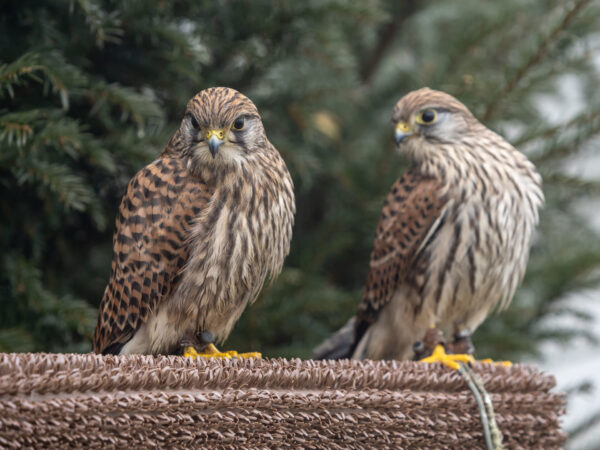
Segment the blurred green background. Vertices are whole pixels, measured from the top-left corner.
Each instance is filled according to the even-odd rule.
[[[570,159],[586,154],[600,131],[600,77],[597,65],[600,6],[599,1],[361,1],[107,1],[3,1],[0,25],[0,208],[0,351],[89,352],[97,307],[109,275],[115,214],[129,177],[155,158],[178,126],[187,100],[201,89],[217,85],[233,87],[250,96],[261,112],[268,136],[286,160],[296,185],[297,213],[291,252],[280,277],[242,317],[225,347],[261,351],[268,356],[309,357],[312,348],[354,314],[365,276],[375,227],[384,195],[407,165],[394,151],[390,117],[393,104],[408,91],[424,86],[446,91],[460,98],[476,116],[528,154],[543,174],[547,201],[525,281],[510,309],[487,320],[474,337],[480,355],[516,359],[537,354],[541,343],[586,334],[585,327],[543,326],[549,316],[573,315],[585,321],[586,313],[560,301],[568,294],[600,284],[600,239],[581,214],[581,202],[599,195],[600,184],[568,171]],[[563,87],[572,84],[582,102],[568,109]]]

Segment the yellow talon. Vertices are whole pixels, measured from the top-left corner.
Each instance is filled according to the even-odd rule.
[[[198,353],[194,347],[192,346],[185,347],[183,355],[187,357],[197,358],[198,357],[208,358],[229,359],[236,357],[237,358],[242,358],[246,359],[255,358],[262,358],[261,353],[257,352],[239,353],[236,351],[231,351],[221,352],[211,343],[207,345],[203,353]]]
[[[198,356],[198,354],[196,350],[193,346],[189,346],[184,348],[183,356],[187,357],[191,357],[194,358]]]
[[[510,361],[497,361],[499,362],[494,361],[490,358],[488,358],[481,360],[477,360],[477,362],[482,363],[488,364],[501,365],[505,367],[510,367],[512,366],[512,362]]]
[[[438,343],[434,349],[432,355],[421,360],[421,362],[431,363],[440,362],[452,369],[457,370],[459,369],[459,362],[474,362],[473,356],[468,354],[446,354],[444,347]]]

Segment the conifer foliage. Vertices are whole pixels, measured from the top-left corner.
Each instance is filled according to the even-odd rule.
[[[0,245],[0,351],[89,351],[98,303],[109,274],[115,213],[129,178],[158,154],[176,128],[188,99],[197,91],[213,85],[231,86],[250,96],[261,111],[268,136],[285,158],[295,180],[298,208],[291,253],[281,276],[241,318],[226,346],[242,350],[261,350],[269,356],[309,356],[311,348],[354,314],[366,272],[371,245],[383,197],[406,164],[394,151],[389,119],[393,105],[406,92],[424,86],[447,91],[460,99],[483,121],[529,155],[542,172],[547,200],[526,278],[510,310],[492,318],[475,334],[476,345],[486,355],[511,359],[533,354],[545,339],[568,339],[586,330],[544,327],[545,319],[557,314],[586,317],[560,301],[568,294],[599,284],[600,239],[581,213],[581,203],[598,196],[600,185],[568,169],[568,163],[589,153],[600,132],[600,108],[597,28],[600,21],[598,0],[552,1],[539,0],[406,2],[384,1],[188,1],[170,2],[77,0],[8,1],[3,4],[0,26]]]

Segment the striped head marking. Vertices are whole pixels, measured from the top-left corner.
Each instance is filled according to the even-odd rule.
[[[172,140],[172,150],[181,152],[186,156],[190,157],[191,164],[201,163],[210,164],[223,164],[227,165],[242,161],[245,156],[264,147],[266,138],[260,116],[256,107],[251,100],[234,89],[222,87],[213,87],[201,91],[188,102],[185,115],[180,128]]]
[[[402,150],[407,150],[411,156],[421,159],[419,153],[426,152],[429,146],[444,144],[459,144],[475,132],[481,131],[482,125],[471,113],[464,104],[449,94],[427,88],[423,88],[407,94],[399,100],[395,106],[392,116],[396,144]]]

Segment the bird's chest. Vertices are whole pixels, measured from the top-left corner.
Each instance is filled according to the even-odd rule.
[[[519,277],[523,269],[519,259],[528,243],[528,236],[524,236],[524,219],[519,203],[510,192],[499,190],[483,197],[477,192],[462,192],[451,200],[441,215],[436,231],[426,251],[422,252],[416,260],[414,282],[420,295],[419,303],[427,305],[441,317],[459,316],[457,320],[469,320],[466,316],[477,313],[480,308],[489,309],[498,303],[502,296]]]
[[[190,260],[201,264],[192,264],[189,269],[195,271],[200,285],[204,286],[208,295],[215,298],[240,296],[236,289],[254,289],[254,284],[262,284],[270,263],[268,255],[272,254],[277,229],[270,199],[263,199],[251,192],[227,192],[213,199],[204,214],[197,218],[195,242],[191,249],[192,253]]]

